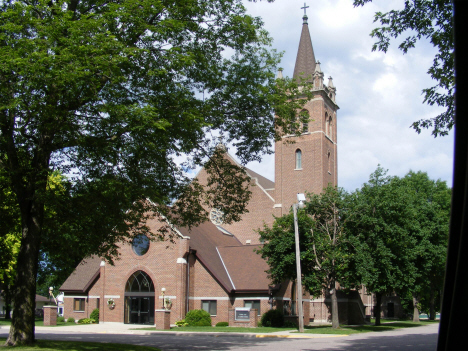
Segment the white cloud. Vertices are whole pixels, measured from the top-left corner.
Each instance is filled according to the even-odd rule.
[[[431,66],[435,50],[429,42],[421,42],[405,55],[397,48],[399,41],[392,41],[387,53],[370,51],[375,40],[368,35],[379,23],[373,23],[374,12],[402,8],[404,0],[375,1],[359,8],[353,8],[351,0],[310,1],[307,11],[309,27],[316,58],[321,61],[321,66],[326,77],[331,76],[337,89],[338,117],[338,163],[339,185],[348,190],[353,190],[366,182],[379,163],[389,170],[389,174],[402,176],[410,170],[427,172],[431,178],[446,180],[452,186],[453,133],[447,137],[433,138],[427,130],[418,135],[410,126],[414,121],[439,115],[444,109],[423,104],[421,90],[435,84],[427,74],[427,70]],[[265,26],[274,40],[274,48],[285,52],[281,65],[285,75],[292,76],[301,31],[304,1],[294,0],[283,1],[278,0],[273,3],[262,1],[254,3],[246,2],[249,13],[263,18]],[[255,171],[273,180],[274,168],[274,157],[266,156],[264,162],[248,164]]]

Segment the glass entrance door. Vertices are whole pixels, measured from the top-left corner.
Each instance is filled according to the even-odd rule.
[[[126,309],[125,314],[125,323],[134,324],[154,324],[154,297],[127,296],[125,306]]]

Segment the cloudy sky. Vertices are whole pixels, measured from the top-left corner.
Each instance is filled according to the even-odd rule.
[[[400,41],[393,42],[387,54],[370,51],[375,40],[368,35],[376,25],[373,21],[374,12],[402,8],[404,0],[377,0],[363,7],[354,8],[351,0],[309,0],[307,12],[309,27],[316,59],[320,61],[326,79],[331,75],[337,88],[338,118],[338,162],[339,186],[351,191],[361,186],[380,163],[392,175],[404,176],[409,170],[427,172],[431,178],[445,180],[450,187],[452,183],[453,131],[449,136],[434,138],[427,130],[418,135],[410,126],[413,121],[434,116],[440,113],[441,108],[423,105],[422,89],[436,84],[426,73],[431,64],[436,51],[429,42],[421,42],[405,56],[397,47]],[[304,0],[276,0],[273,4],[262,1],[254,3],[246,2],[249,13],[262,18],[266,28],[274,40],[273,47],[285,53],[281,65],[284,69],[284,75],[292,76],[301,32]],[[249,163],[248,167],[274,181],[274,156],[268,156],[260,163]]]

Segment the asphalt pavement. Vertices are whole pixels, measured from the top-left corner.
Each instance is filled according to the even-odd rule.
[[[107,323],[96,325],[84,325],[53,327],[36,327],[36,339],[98,342],[103,344],[102,350],[105,350],[105,343],[112,343],[142,345],[157,347],[164,351],[185,351],[189,350],[202,351],[321,351],[336,351],[340,350],[353,351],[419,351],[436,350],[438,330],[438,324],[431,324],[419,327],[405,328],[382,332],[374,332],[346,335],[339,335],[297,334],[292,330],[266,334],[254,333],[220,333],[216,332],[204,333],[185,332],[181,331],[132,330],[132,328],[143,326],[127,325],[116,323]],[[7,337],[9,327],[3,325],[0,329],[0,337]]]

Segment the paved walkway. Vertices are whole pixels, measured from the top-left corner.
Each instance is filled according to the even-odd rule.
[[[319,338],[342,337],[347,335],[312,334],[301,334],[297,333],[297,330],[287,330],[270,333],[256,333],[216,332],[214,327],[214,332],[185,332],[181,330],[174,331],[148,330],[135,330],[135,328],[143,328],[146,326],[140,325],[135,325],[119,323],[101,323],[99,324],[62,326],[54,327],[49,327],[39,326],[35,328],[36,333],[55,333],[59,334],[68,333],[99,334],[129,334],[142,335],[163,334],[207,335],[218,336],[216,335],[249,337],[262,338]],[[0,326],[0,334],[6,334],[9,330],[9,326],[4,326]]]

